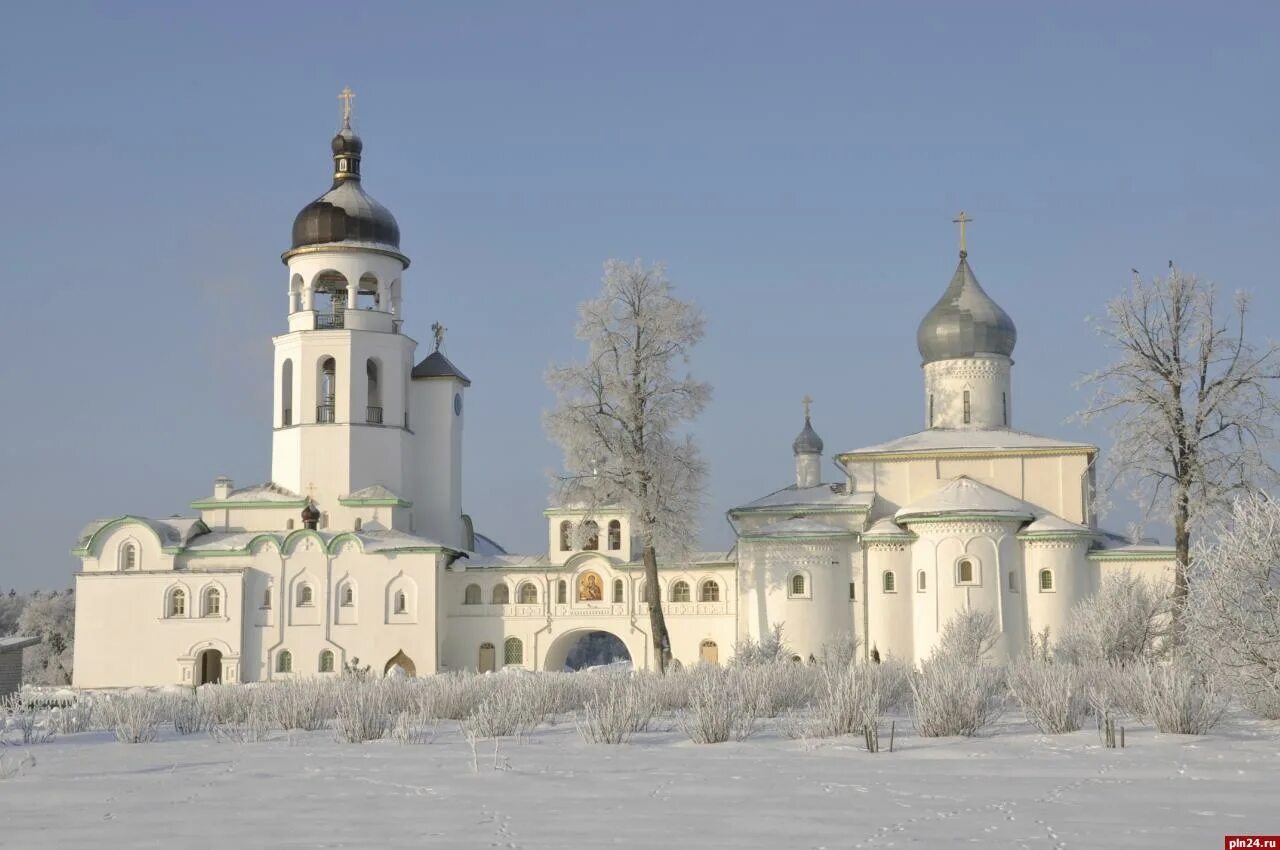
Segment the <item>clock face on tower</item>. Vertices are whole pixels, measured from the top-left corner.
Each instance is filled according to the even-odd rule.
[[[460,415],[462,411],[462,398],[460,393],[456,393],[454,397],[453,404],[455,415]]]

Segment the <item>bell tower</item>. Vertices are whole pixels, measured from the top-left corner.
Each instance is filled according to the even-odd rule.
[[[402,279],[410,260],[400,251],[400,230],[391,212],[364,192],[361,171],[363,143],[352,127],[352,94],[348,88],[339,97],[343,100],[342,125],[332,140],[332,184],[329,190],[301,210],[293,224],[291,247],[281,257],[288,269],[287,332],[274,337],[274,378],[272,480],[279,485],[312,498],[324,511],[341,513],[338,499],[377,484],[402,497],[407,489],[406,471],[411,450],[409,387],[416,341],[402,333]]]

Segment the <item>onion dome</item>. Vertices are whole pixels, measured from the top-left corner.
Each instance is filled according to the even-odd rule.
[[[316,508],[314,504],[309,501],[301,512],[301,518],[305,529],[315,530],[321,517],[321,512]]]
[[[824,449],[823,441],[813,428],[809,416],[806,415],[803,429],[793,442],[793,451],[794,455],[809,454],[822,454]]]
[[[970,357],[979,354],[1012,355],[1018,334],[1012,319],[980,286],[967,260],[967,251],[962,250],[955,274],[942,296],[920,323],[917,334],[918,348],[924,363]]]
[[[293,222],[291,250],[284,255],[286,260],[294,251],[311,246],[338,244],[344,243],[390,251],[399,255],[400,233],[398,225],[390,211],[367,194],[361,184],[360,167],[363,143],[351,127],[349,113],[344,116],[342,128],[332,140],[331,147],[335,165],[332,188],[300,211]]]

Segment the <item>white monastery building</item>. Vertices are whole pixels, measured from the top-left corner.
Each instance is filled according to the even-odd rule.
[[[977,606],[995,612],[1002,629],[1000,653],[1016,653],[1043,629],[1059,635],[1071,610],[1110,571],[1128,569],[1163,577],[1173,567],[1170,547],[1131,544],[1099,530],[1092,508],[1096,447],[1014,430],[1014,322],[980,287],[963,249],[949,286],[920,324],[917,342],[923,361],[922,432],[834,455],[839,481],[822,482],[824,446],[807,415],[794,445],[795,482],[727,512],[738,537],[734,549],[660,564],[660,588],[647,588],[628,515],[547,509],[547,551],[514,556],[475,531],[463,507],[462,445],[469,380],[441,351],[443,328],[435,325],[435,349],[420,360],[400,307],[409,269],[394,216],[365,192],[361,179],[362,141],[351,128],[349,102],[342,128],[332,141],[334,185],[297,215],[286,263],[287,322],[274,340],[271,480],[239,489],[222,477],[187,516],[158,519],[127,515],[92,522],[79,535],[74,680],[78,688],[254,681],[340,673],[346,664],[416,675],[452,670],[563,669],[571,648],[586,634],[605,631],[621,641],[637,668],[653,666],[647,599],[661,594],[675,659],[685,664],[727,661],[737,640],[766,636],[779,622],[798,661],[808,660],[841,635],[857,635],[865,658],[926,658],[954,612]]]

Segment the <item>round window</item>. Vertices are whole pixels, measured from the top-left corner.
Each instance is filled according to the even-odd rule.
[[[456,393],[454,398],[453,405],[455,415],[460,415],[462,411],[462,398],[460,393]]]

